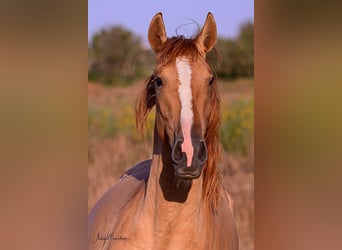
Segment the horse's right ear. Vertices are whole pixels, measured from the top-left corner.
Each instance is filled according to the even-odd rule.
[[[153,107],[156,103],[156,97],[154,85],[154,76],[150,76],[145,82],[143,88],[140,93],[136,102],[135,109],[136,127],[139,133],[143,136],[144,134],[144,127],[148,113]]]
[[[164,22],[163,19],[162,14],[163,13],[159,12],[152,19],[149,27],[148,36],[149,43],[151,47],[155,52],[159,50],[161,50],[160,49],[162,45],[167,39]]]

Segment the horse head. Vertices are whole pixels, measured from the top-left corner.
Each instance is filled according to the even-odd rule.
[[[216,23],[212,14],[208,13],[204,26],[194,38],[186,38],[182,36],[167,38],[162,14],[158,13],[153,18],[149,26],[148,37],[149,43],[156,55],[156,66],[152,74],[146,82],[146,86],[137,101],[136,110],[137,129],[143,130],[144,122],[149,111],[155,104],[156,108],[156,117],[155,128],[164,145],[162,152],[169,154],[169,158],[175,174],[180,178],[187,179],[194,179],[199,177],[204,170],[206,176],[216,176],[216,163],[219,153],[219,142],[218,133],[220,114],[219,98],[215,76],[206,59],[206,53],[212,50],[216,43],[217,37]]]

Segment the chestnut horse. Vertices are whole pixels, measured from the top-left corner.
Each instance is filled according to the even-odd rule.
[[[152,75],[147,80],[136,104],[136,126],[142,133],[148,112],[156,105],[156,112],[152,159],[143,162],[128,170],[96,204],[89,214],[88,229],[88,241],[89,249],[218,249],[238,249],[238,235],[233,213],[232,199],[222,186],[219,168],[221,146],[218,133],[220,118],[220,104],[217,84],[212,71],[206,60],[206,53],[214,48],[217,38],[216,24],[212,14],[208,13],[204,26],[195,38],[186,38],[182,36],[167,38],[162,14],[158,13],[153,18],[149,26],[148,39],[151,47],[156,54],[156,66]]]

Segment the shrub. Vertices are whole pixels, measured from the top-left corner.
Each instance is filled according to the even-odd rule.
[[[154,60],[153,54],[151,51],[144,48],[140,37],[137,36],[130,31],[120,26],[115,26],[108,29],[104,29],[95,34],[92,39],[88,52],[88,79],[91,81],[98,81],[107,85],[125,85],[131,83],[133,79],[139,78],[147,75],[151,71]]]
[[[254,126],[253,120],[254,115],[253,108],[253,100],[250,98],[241,98],[234,101],[230,104],[228,108],[223,108],[222,118],[222,122],[220,132],[222,143],[225,150],[231,152],[240,152],[244,154],[247,153],[252,141]]]

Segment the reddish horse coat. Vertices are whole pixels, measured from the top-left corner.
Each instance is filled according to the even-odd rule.
[[[216,82],[205,56],[215,45],[217,37],[216,24],[213,16],[210,12],[201,31],[195,38],[174,37],[167,38],[161,12],[151,20],[148,34],[149,42],[156,55],[157,63],[152,76],[147,79],[136,104],[136,117],[138,130],[143,131],[144,123],[148,113],[156,105],[156,116],[152,159],[141,163],[127,171],[112,188],[105,193],[90,212],[88,224],[88,241],[89,249],[238,249],[238,235],[234,217],[232,199],[223,187],[219,170],[221,148],[218,133],[220,117],[220,105]]]

